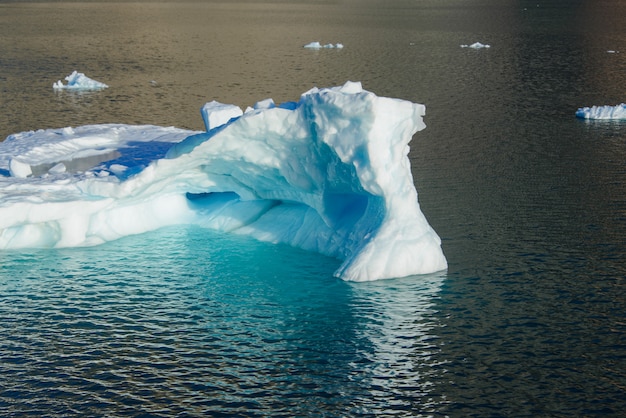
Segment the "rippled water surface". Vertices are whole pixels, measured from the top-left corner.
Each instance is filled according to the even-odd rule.
[[[313,254],[192,228],[171,228],[92,248],[0,253],[0,416],[476,416],[621,416],[626,408],[626,128],[625,122],[583,122],[573,116],[578,107],[626,102],[626,5],[623,1],[347,0],[343,1],[70,3],[0,2],[0,138],[19,131],[99,123],[136,123],[202,129],[199,107],[212,99],[245,107],[270,96],[277,102],[297,99],[305,90],[359,80],[368,91],[426,104],[426,129],[415,136],[410,155],[422,209],[441,238],[451,268],[442,274],[361,284],[347,283],[331,277],[339,262]],[[103,91],[85,94],[52,91],[52,83],[77,70],[111,86]],[[342,50],[308,50],[301,47],[312,41],[345,44]],[[477,41],[492,45],[483,51],[459,47]]]
[[[286,247],[264,244],[245,238],[220,235],[199,229],[177,228],[130,238],[95,248],[5,253],[0,256],[2,262],[0,350],[1,360],[0,410],[5,415],[42,414],[93,416],[144,413],[157,415],[190,414],[299,416],[371,413],[415,408],[433,410],[442,400],[440,394],[432,394],[432,376],[441,372],[433,330],[438,327],[433,308],[443,275],[352,285],[331,277],[337,261]]]

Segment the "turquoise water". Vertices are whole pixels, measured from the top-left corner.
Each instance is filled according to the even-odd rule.
[[[10,252],[0,253],[0,375],[0,414],[4,416],[36,416],[43,412],[56,415],[112,416],[144,414],[148,416],[207,415],[335,416],[340,410],[350,414],[432,409],[444,400],[434,391],[432,376],[442,372],[439,360],[431,356],[437,349],[432,331],[437,326],[432,307],[444,276],[351,285],[331,276],[339,261],[285,247],[259,243],[243,237],[220,235],[201,229],[171,228],[97,247],[48,251]]]

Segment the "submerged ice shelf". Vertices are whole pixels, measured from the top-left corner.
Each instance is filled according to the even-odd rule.
[[[335,275],[348,280],[363,281],[435,272],[447,268],[439,238],[421,212],[407,156],[412,135],[423,128],[424,106],[397,99],[380,97],[362,89],[361,84],[350,82],[340,87],[309,90],[298,101],[276,105],[268,99],[243,112],[238,106],[209,102],[201,109],[207,133],[155,126],[97,125],[12,134],[0,146],[0,236],[0,248],[63,247],[93,245],[171,225],[188,224],[251,236],[264,241],[287,244],[343,260]]]

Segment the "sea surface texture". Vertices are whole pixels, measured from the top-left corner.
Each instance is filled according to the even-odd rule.
[[[626,101],[626,3],[622,1],[347,0],[343,1],[0,2],[0,139],[21,131],[105,123],[144,124],[203,130],[200,107],[213,100],[245,107],[270,97],[277,103],[298,99],[302,91],[357,81],[374,94],[425,104],[427,128],[414,137],[409,155],[421,209],[440,238],[450,268],[439,274],[352,284],[333,277],[340,261],[313,253],[192,227],[171,227],[89,248],[0,251],[0,417],[155,416],[250,416],[621,417],[626,408],[626,121],[576,119],[577,108],[617,105]],[[109,86],[97,91],[54,90],[52,85],[75,70]],[[312,41],[344,48],[303,48]],[[490,48],[462,48],[480,42]]]

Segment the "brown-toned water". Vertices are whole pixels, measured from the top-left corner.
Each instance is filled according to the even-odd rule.
[[[215,248],[216,237],[194,230],[166,230],[89,249],[1,253],[0,262],[0,414],[8,416],[358,416],[620,416],[626,408],[626,124],[622,122],[584,122],[573,117],[577,107],[626,102],[626,5],[623,1],[369,0],[323,1],[67,2],[0,2],[0,137],[26,130],[103,123],[153,124],[201,130],[200,106],[211,99],[244,107],[271,96],[276,102],[295,100],[307,89],[359,81],[373,93],[426,104],[426,128],[413,139],[410,158],[423,212],[441,237],[450,268],[445,274],[366,284],[346,284],[331,277],[335,261],[286,248],[226,238]],[[75,70],[111,86],[93,93],[54,92],[51,85]],[[310,41],[345,44],[343,49],[304,50]],[[491,45],[489,49],[460,48],[477,41]]]

